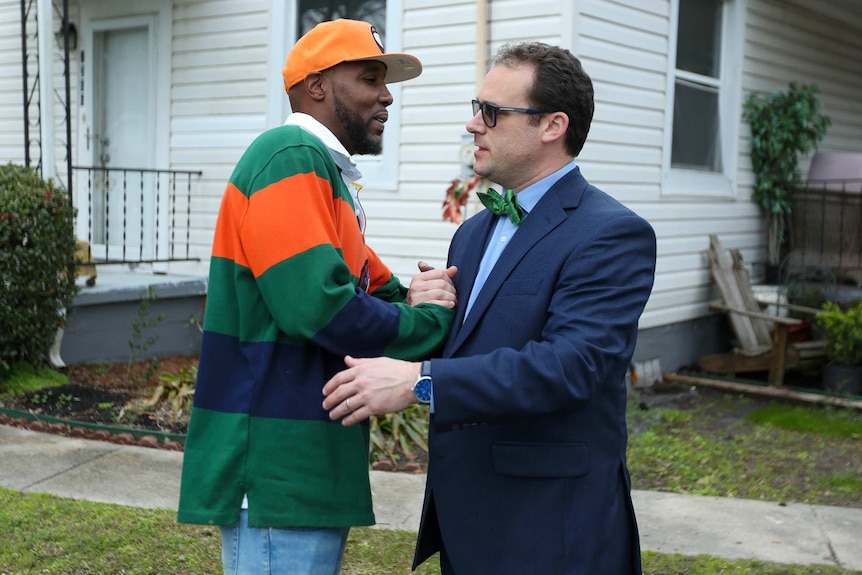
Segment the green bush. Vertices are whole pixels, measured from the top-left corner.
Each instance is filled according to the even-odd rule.
[[[835,364],[846,365],[862,365],[862,300],[844,311],[836,302],[828,301],[823,304],[822,310],[816,315],[816,323],[824,330],[824,350],[829,361]]]
[[[65,191],[55,188],[51,181],[46,182],[30,169],[11,164],[0,166],[0,297],[0,381],[8,374],[11,364],[22,360],[37,367],[42,365],[57,329],[63,323],[62,310],[70,305],[77,291],[75,280],[75,256],[74,209],[69,203]]]

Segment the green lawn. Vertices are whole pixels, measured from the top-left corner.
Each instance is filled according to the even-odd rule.
[[[635,488],[694,494],[862,507],[862,412],[765,402],[734,395],[704,394],[696,403],[678,408],[643,408],[633,401],[628,416],[630,431],[628,458]],[[173,510],[145,510],[0,489],[0,575],[47,574],[65,575],[106,574],[210,574],[220,572],[218,529],[176,524]],[[344,575],[408,574],[413,551],[414,533],[361,528],[351,531],[343,571]],[[667,575],[847,575],[858,572],[822,566],[811,567],[778,565],[752,561],[731,561],[709,557],[690,557],[644,552],[644,573]],[[417,571],[420,575],[439,574],[435,558]]]
[[[0,547],[0,573],[7,575],[43,574],[62,575],[104,575],[109,574],[140,575],[209,575],[220,572],[220,540],[216,529],[176,524],[174,511],[143,509],[81,501],[40,494],[24,494],[0,488],[0,531],[3,543]],[[352,530],[345,557],[343,575],[409,575],[415,534],[408,532],[359,528]],[[644,557],[645,573],[660,575],[850,575],[855,572],[837,568],[789,566],[752,561],[731,561],[707,557],[688,557],[645,552]],[[435,559],[416,570],[421,575],[440,574]]]

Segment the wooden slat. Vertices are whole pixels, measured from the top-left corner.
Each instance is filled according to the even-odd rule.
[[[862,400],[824,395],[818,393],[795,391],[784,387],[772,386],[763,386],[746,383],[739,383],[701,377],[696,377],[678,374],[663,374],[663,381],[690,385],[712,387],[729,391],[762,395],[773,397],[792,399],[819,404],[823,404],[858,409],[862,409]]]
[[[775,359],[771,352],[755,356],[747,356],[731,353],[725,353],[703,356],[696,361],[699,368],[710,373],[727,374],[767,372]],[[785,368],[792,368],[798,366],[800,360],[798,352],[792,348],[788,348],[785,357]]]
[[[724,305],[713,304],[708,307],[713,311],[719,311],[724,313],[741,315],[752,318],[756,318],[777,324],[792,325],[798,325],[804,323],[801,319],[779,316],[775,316],[761,312],[756,312],[740,309],[732,308]]]
[[[707,253],[713,278],[718,287],[725,305],[734,309],[746,309],[744,300],[736,281],[732,263],[716,235],[710,235],[710,249]],[[759,342],[753,326],[751,318],[736,314],[731,314],[729,320],[742,348],[750,350],[759,349],[764,345],[772,342]]]
[[[744,305],[744,309],[751,311],[758,312],[762,310],[753,293],[748,272],[744,266],[741,251],[732,249],[731,254],[733,265],[734,274]],[[762,320],[758,319],[752,318],[752,326],[755,332],[758,344],[772,342],[771,331],[772,325]]]

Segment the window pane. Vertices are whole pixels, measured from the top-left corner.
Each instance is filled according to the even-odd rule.
[[[317,24],[324,21],[334,20],[340,18],[347,18],[367,21],[374,25],[379,33],[385,47],[386,0],[298,0],[298,16],[297,20],[298,26],[297,37],[303,35]]]
[[[716,88],[680,81],[676,81],[675,92],[671,164],[673,168],[705,170],[718,172],[722,170],[720,153],[718,95]]]
[[[722,2],[718,0],[680,0],[679,5],[677,52],[676,68],[714,78],[719,78],[720,65]]]

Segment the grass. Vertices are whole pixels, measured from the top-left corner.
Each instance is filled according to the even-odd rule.
[[[862,415],[858,411],[774,403],[761,408],[762,404],[743,397],[725,395],[704,406],[687,410],[665,409],[638,410],[635,406],[629,413],[630,433],[628,459],[634,488],[704,495],[857,507],[862,508]]]
[[[63,386],[69,383],[68,378],[61,373],[48,367],[36,368],[25,362],[18,362],[12,366],[8,379],[0,383],[0,398],[21,395],[46,388]]]
[[[843,438],[862,438],[862,418],[857,417],[855,412],[850,410],[831,407],[815,408],[781,404],[773,404],[750,414],[747,419],[758,424],[769,425],[786,430],[828,437]]]
[[[628,458],[635,488],[696,494],[862,507],[862,415],[858,411],[762,402],[739,396],[710,394],[710,399],[681,409],[656,407],[644,410],[633,401],[628,414],[630,430]],[[217,529],[177,524],[173,510],[150,510],[86,502],[39,494],[24,494],[0,488],[0,531],[4,538],[0,550],[0,575],[43,573],[62,575],[83,575],[108,573],[143,574],[175,573],[193,575],[220,572],[220,538]],[[359,528],[352,530],[344,560],[344,575],[410,574],[415,533]],[[644,573],[652,575],[849,575],[856,572],[828,566],[793,566],[701,556],[693,557],[644,552]],[[421,575],[439,575],[436,558],[416,570]],[[34,375],[24,374],[15,389],[26,388]]]
[[[100,504],[41,494],[24,494],[0,488],[0,531],[3,535],[3,544],[0,548],[0,573],[7,575],[46,573],[54,575],[101,575],[107,573],[123,573],[127,575],[151,575],[155,574],[202,575],[220,572],[220,540],[217,529],[176,524],[174,511],[132,508],[118,505]],[[343,575],[409,575],[415,533],[366,528],[356,528],[351,531],[343,567]],[[827,566],[791,566],[744,560],[733,561],[704,556],[693,557],[644,552],[644,573],[655,575],[852,575],[853,571]],[[416,570],[418,575],[440,575],[435,557]]]

